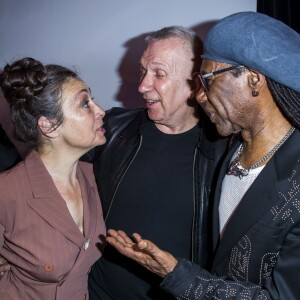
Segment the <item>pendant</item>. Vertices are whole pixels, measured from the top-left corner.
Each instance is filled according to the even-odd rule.
[[[230,175],[236,176],[240,178],[241,179],[249,174],[249,169],[246,169],[242,167],[239,161],[239,154],[231,163],[228,169],[227,174]]]
[[[228,167],[227,174],[230,175],[237,176],[241,179],[243,177],[248,175],[250,170],[254,169],[258,167],[268,159],[273,156],[276,151],[281,147],[294,131],[295,129],[296,128],[292,127],[291,128],[284,137],[280,140],[278,144],[277,144],[266,154],[257,162],[254,164],[248,169],[243,168],[243,167],[240,163],[240,161],[241,155],[244,149],[243,143],[238,147],[237,153],[235,157],[230,164],[229,169]]]

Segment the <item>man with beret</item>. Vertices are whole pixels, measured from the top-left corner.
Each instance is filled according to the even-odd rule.
[[[160,288],[181,299],[265,299],[296,300],[300,299],[300,145],[300,35],[284,24],[268,16],[253,12],[242,12],[227,17],[219,21],[209,32],[205,40],[203,59],[199,77],[202,86],[197,95],[197,99],[221,135],[226,136],[233,134],[238,137],[232,141],[232,147],[225,159],[221,168],[216,189],[212,223],[214,247],[214,258],[212,267],[209,271],[185,259],[177,258],[167,252],[161,250],[152,242],[144,239],[138,234],[134,234],[136,244],[122,231],[109,230],[108,242],[125,255],[135,260],[148,269],[164,278]]]

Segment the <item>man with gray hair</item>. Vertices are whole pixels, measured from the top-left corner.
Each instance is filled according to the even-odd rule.
[[[200,110],[195,98],[198,88],[194,80],[199,69],[202,44],[196,33],[183,27],[175,26],[162,29],[149,35],[146,39],[148,45],[141,59],[141,79],[138,91],[143,94],[146,109],[135,109],[113,108],[106,113],[105,122],[107,144],[95,150],[94,169],[107,228],[121,228],[132,233],[137,227],[142,234],[177,256],[189,259],[203,266],[207,265],[209,253],[208,226],[208,214],[210,193],[216,167],[224,151],[225,142],[220,143],[219,151],[215,151],[216,131]],[[101,259],[92,268],[89,278],[90,299],[174,299],[170,295],[159,289],[160,279],[134,262],[121,255],[108,244]]]

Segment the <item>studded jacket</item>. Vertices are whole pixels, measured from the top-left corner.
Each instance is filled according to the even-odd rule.
[[[300,287],[299,283],[300,269],[300,203],[299,199],[300,191],[300,132],[297,128],[289,138],[274,155],[261,172],[247,191],[228,222],[221,238],[219,232],[219,214],[218,210],[221,192],[222,182],[231,159],[238,146],[234,146],[227,155],[221,168],[216,188],[213,213],[213,237],[215,253],[211,273],[187,260],[181,260],[174,270],[165,277],[161,287],[179,299],[228,299],[241,300],[245,299],[266,300],[300,300]]]

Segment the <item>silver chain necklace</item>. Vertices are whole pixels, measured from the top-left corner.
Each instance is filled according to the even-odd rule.
[[[241,178],[248,175],[250,170],[257,168],[259,166],[274,154],[284,143],[290,136],[294,131],[295,129],[293,126],[284,137],[280,140],[278,144],[277,144],[264,156],[257,162],[247,169],[242,166],[240,162],[240,158],[244,148],[244,143],[242,143],[239,147],[235,157],[230,164],[230,165],[227,172],[228,175],[238,176],[241,180]]]

